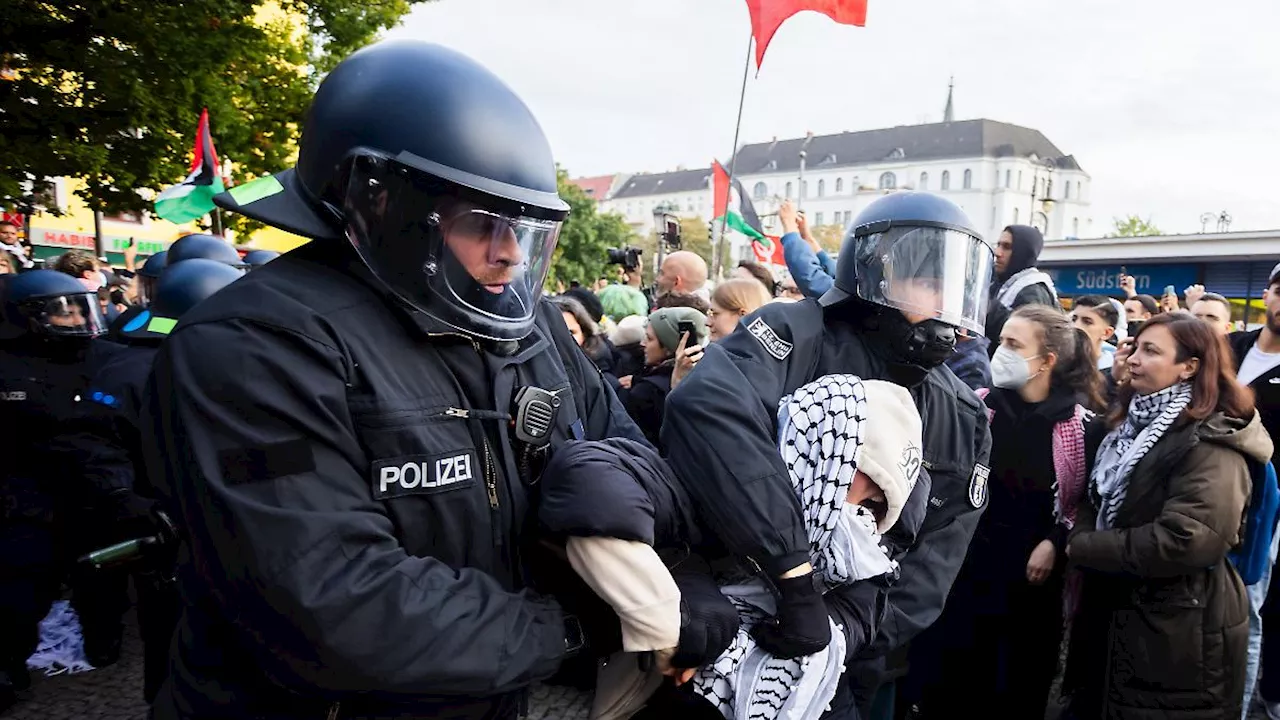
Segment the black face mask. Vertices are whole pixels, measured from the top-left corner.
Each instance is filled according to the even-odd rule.
[[[893,361],[928,371],[944,363],[954,352],[957,340],[956,329],[934,318],[917,324],[912,324],[897,310],[885,309],[876,314],[875,330],[884,339]]]

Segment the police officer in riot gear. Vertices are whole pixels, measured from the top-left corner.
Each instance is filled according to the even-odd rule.
[[[155,499],[157,494],[147,477],[141,450],[142,430],[138,424],[145,383],[160,345],[182,316],[226,286],[244,276],[242,271],[216,260],[193,258],[165,267],[153,288],[145,322],[132,323],[114,339],[125,346],[94,372],[88,398],[111,409],[119,421],[113,424],[116,432],[100,439],[99,447],[110,446],[110,450],[126,457],[133,474],[132,487],[139,496],[136,529],[138,536],[155,536],[166,528],[153,526],[153,521],[163,526],[166,522],[143,498]],[[144,698],[151,703],[168,672],[169,646],[178,617],[179,599],[173,577],[172,547],[149,548],[148,556],[134,559],[126,565],[134,572],[138,619],[144,650]]]
[[[981,332],[994,253],[958,207],[939,196],[901,191],[874,201],[852,223],[839,257],[834,288],[819,301],[765,306],[722,342],[709,347],[698,368],[671,394],[662,438],[676,472],[686,479],[701,511],[731,551],[747,559],[771,579],[781,598],[776,623],[758,632],[757,641],[776,655],[792,657],[813,653],[830,642],[828,613],[847,628],[859,605],[844,595],[860,591],[857,584],[819,596],[808,576],[809,543],[799,507],[776,445],[775,415],[780,399],[815,378],[836,372],[892,381],[909,388],[924,421],[923,476],[915,491],[930,493],[928,514],[916,538],[902,536],[900,523],[885,538],[902,555],[900,579],[887,591],[887,611],[871,646],[852,649],[846,681],[828,717],[852,717],[855,704],[865,710],[884,675],[885,655],[904,644],[938,618],[985,503],[989,432],[982,402],[942,364],[956,346],[956,327]],[[733,447],[733,453],[707,453],[708,447]]]
[[[261,249],[256,249],[247,252],[243,258],[244,263],[251,269],[256,269],[279,257],[280,253],[271,250]]]
[[[208,234],[192,233],[179,238],[171,244],[167,252],[166,266],[195,258],[213,260],[239,268],[245,268],[245,262],[232,245],[222,238]]]
[[[37,648],[38,625],[60,593],[61,583],[73,555],[108,540],[117,520],[125,516],[131,504],[127,468],[113,460],[94,439],[102,435],[97,426],[107,421],[87,398],[91,370],[110,357],[115,345],[95,341],[107,328],[96,293],[87,291],[77,279],[53,270],[36,270],[6,279],[0,328],[0,425],[4,434],[5,459],[0,464],[0,709],[10,704],[29,681],[25,661]],[[82,623],[87,660],[95,666],[109,665],[118,658],[122,631],[121,617],[128,606],[123,576],[94,576],[72,573],[73,602]]]
[[[500,80],[470,59],[439,46],[403,41],[377,44],[349,56],[324,79],[305,118],[297,167],[235,187],[215,200],[220,206],[314,240],[250,273],[183,317],[155,358],[144,421],[148,469],[180,527],[179,579],[184,603],[170,673],[152,707],[156,718],[450,717],[515,718],[528,685],[555,672],[567,657],[586,652],[609,631],[609,620],[567,611],[558,600],[527,590],[527,516],[541,458],[564,441],[618,436],[644,440],[541,292],[567,206],[557,195],[555,165],[541,129],[524,103]],[[697,648],[711,658],[723,648]]]

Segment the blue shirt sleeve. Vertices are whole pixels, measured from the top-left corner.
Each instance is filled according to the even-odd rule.
[[[828,254],[825,250],[820,250],[817,254],[817,258],[824,272],[833,277],[836,273],[836,263]]]
[[[781,237],[786,265],[798,288],[806,297],[819,298],[833,286],[833,275],[825,270],[818,257],[796,232],[790,232]]]

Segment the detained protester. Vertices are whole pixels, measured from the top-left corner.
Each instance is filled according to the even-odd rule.
[[[852,717],[858,704],[864,717],[886,673],[886,654],[903,646],[938,617],[986,501],[990,440],[983,403],[941,365],[954,352],[957,326],[980,332],[993,259],[992,250],[954,203],[927,193],[901,192],[872,202],[853,222],[841,253],[834,287],[822,299],[767,305],[745,320],[732,335],[708,347],[698,369],[669,395],[662,437],[677,475],[684,478],[702,516],[727,549],[768,579],[779,593],[775,622],[760,623],[754,635],[760,646],[779,658],[795,658],[821,651],[832,641],[828,614],[842,627],[850,627],[853,601],[842,587],[820,594],[814,583],[806,523],[777,444],[777,420],[772,409],[806,383],[828,374],[854,374],[864,379],[888,380],[907,387],[923,416],[923,471],[933,480],[928,513],[917,535],[891,528],[883,540],[901,556],[901,576],[888,591],[886,615],[875,637],[846,671],[829,716]],[[733,447],[732,453],[706,453],[706,447]]]
[[[554,674],[568,658],[616,650],[617,617],[587,612],[528,588],[525,534],[531,491],[549,452],[570,439],[643,438],[566,328],[559,309],[539,298],[567,206],[556,193],[556,168],[544,134],[528,108],[501,80],[467,57],[439,46],[402,40],[373,45],[348,57],[324,78],[305,117],[297,167],[234,188],[215,199],[224,208],[314,240],[251,272],[184,316],[156,355],[144,420],[148,469],[184,536],[177,559],[183,604],[170,672],[152,708],[155,718],[516,718],[531,683]]]

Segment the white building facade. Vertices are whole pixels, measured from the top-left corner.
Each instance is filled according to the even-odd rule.
[[[978,230],[993,241],[1007,224],[1031,224],[1041,229],[1048,238],[1090,237],[1095,233],[1090,206],[1090,178],[1072,156],[1065,154],[1038,131],[989,120],[969,120],[809,137],[747,145],[738,152],[735,172],[768,230],[776,231],[776,210],[783,199],[792,198],[804,209],[812,225],[847,225],[868,203],[894,190],[911,189],[937,193],[960,205]],[[711,220],[713,206],[710,169],[630,176],[600,207],[620,214],[640,232],[652,231],[654,208],[664,207],[681,216]]]

